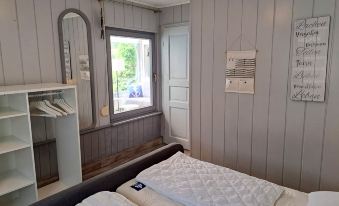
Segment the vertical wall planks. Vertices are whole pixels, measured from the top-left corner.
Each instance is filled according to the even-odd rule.
[[[99,137],[98,133],[94,132],[92,132],[91,134],[90,132],[91,140],[91,144],[92,158],[91,160],[93,161],[98,160],[99,156]]]
[[[139,138],[140,138],[142,143],[145,143],[146,142],[144,134],[144,119],[140,119],[142,120],[139,120],[139,125],[138,123],[139,129],[139,135],[140,133]]]
[[[256,78],[254,102],[253,109],[253,113],[252,156],[252,167],[251,174],[264,179],[266,175],[267,141],[269,97],[270,93],[270,78],[272,47],[272,43],[274,22],[274,0],[259,0],[257,31],[257,49],[261,52],[258,52],[257,57]]]
[[[185,5],[181,5],[182,10],[181,15],[181,20],[182,22],[186,22],[190,21],[190,4],[183,4]]]
[[[157,23],[158,15],[159,14],[154,13],[154,11],[146,9],[145,9],[143,10],[142,11],[142,29],[146,31],[156,31],[158,27],[158,21]]]
[[[319,103],[308,102],[306,109],[304,132],[303,155],[301,175],[301,181],[300,188],[304,191],[308,192],[315,191],[319,188],[320,171],[322,158],[323,141],[324,127],[326,111],[326,103]],[[332,20],[334,16],[335,0],[315,0],[313,8],[313,17],[321,16],[330,15]],[[329,64],[332,53],[332,45],[329,45],[327,69],[328,75],[331,71],[331,64]],[[331,42],[333,37],[331,31],[329,37],[329,42]],[[333,21],[331,21],[331,25],[333,26]],[[328,83],[327,88],[328,90]]]
[[[55,61],[56,75],[57,82],[61,83],[62,81],[61,69],[60,54],[59,42],[58,27],[58,18],[60,14],[66,7],[65,3],[64,1],[56,0],[51,0],[51,4],[52,12],[51,17],[52,15],[52,21],[53,39],[54,49]]]
[[[190,18],[196,20],[191,22],[191,34],[195,34],[191,36],[191,55],[190,59],[191,71],[191,128],[191,137],[192,157],[201,159],[201,119],[200,121],[201,115],[201,83],[200,85],[201,77],[201,63],[202,43],[201,45],[202,37],[202,27],[201,23],[202,17],[202,0],[195,0],[191,7],[191,13],[192,17]]]
[[[335,163],[338,161],[339,151],[339,140],[338,136],[339,132],[339,111],[337,108],[339,104],[339,70],[337,69],[339,65],[339,59],[335,56],[339,51],[339,21],[335,20],[339,14],[339,5],[337,1],[334,7],[335,9],[335,18],[332,18],[331,21],[334,25],[333,29],[334,35],[331,43],[333,48],[331,62],[331,70],[329,75],[327,75],[327,81],[329,81],[329,86],[327,89],[328,93],[326,94],[327,100],[327,109],[325,122],[326,122],[323,147],[323,154],[321,171],[320,184],[320,190],[339,191],[339,165]]]
[[[118,131],[117,127],[111,127],[110,130],[111,128],[112,142],[112,154],[114,154],[118,152]]]
[[[83,140],[84,138],[84,162],[85,164],[91,162],[92,160],[92,141],[91,134],[85,134]]]
[[[131,123],[128,123],[128,147],[133,147],[134,145],[134,126],[133,122],[129,122]]]
[[[176,5],[178,6],[174,6],[173,9],[173,23],[181,23],[182,21],[182,6],[180,5]]]
[[[154,133],[153,138],[156,138],[161,136],[161,116],[154,116],[153,119],[153,127]]]
[[[293,101],[287,96],[286,126],[285,131],[285,144],[284,161],[284,165],[283,184],[287,186],[295,189],[299,189],[301,168],[302,155],[303,135],[305,107],[305,103]],[[292,24],[296,19],[305,18],[312,16],[313,2],[306,0],[294,0],[293,11],[293,15]],[[289,72],[291,69],[291,53],[290,56],[290,61]],[[290,75],[287,83],[290,88]],[[291,46],[293,49],[293,38],[291,42]],[[291,74],[291,72],[288,73]]]
[[[214,61],[213,84],[213,129],[212,162],[217,164],[222,165],[224,161],[224,126],[225,118],[224,114],[225,106],[225,95],[224,91],[225,77],[225,55],[226,47],[227,25],[227,13],[228,5],[228,1],[222,0],[215,0],[215,25],[220,25],[215,27],[214,36]]]
[[[103,129],[104,130],[100,130],[99,133],[99,158],[102,158],[106,156],[106,146],[107,142],[106,144],[105,130]]]
[[[81,163],[84,164],[85,162],[85,150],[84,143],[85,139],[84,141],[84,135],[80,135],[80,144],[81,158]]]
[[[34,156],[35,166],[36,178],[39,179],[40,179],[41,176],[40,167],[41,169],[40,164],[40,159],[39,152],[39,148],[35,149],[34,150]]]
[[[106,45],[105,40],[100,38],[101,32],[100,24],[98,23],[100,19],[100,4],[96,1],[92,1],[92,10],[91,14],[92,18],[92,22],[91,27],[93,31],[92,40],[94,45],[93,49],[94,61],[94,65],[96,86],[95,86],[97,98],[97,108],[98,120],[97,125],[101,126],[109,124],[110,120],[109,117],[103,117],[99,115],[99,111],[104,105],[108,105],[109,97],[108,99],[107,65],[106,52],[102,53],[102,51],[106,51]],[[111,4],[109,1],[106,5],[110,6]]]
[[[134,121],[133,124],[133,134],[134,134],[133,138],[134,146],[138,146],[142,144],[142,136],[139,131],[139,124],[140,120],[136,121]]]
[[[65,0],[66,4],[66,7],[69,8],[74,8],[79,9],[79,4],[81,0]]]
[[[128,128],[129,130],[128,124],[123,124],[125,125],[121,125],[117,127],[118,146],[118,152],[119,152],[127,148],[128,148],[128,138],[129,132]]]
[[[282,184],[283,178],[283,169],[285,129],[286,99],[288,96],[287,89],[289,61],[289,56],[291,37],[290,38],[291,30],[291,25],[293,25],[292,18],[293,4],[293,0],[276,0],[274,29],[272,58],[270,96],[268,131],[268,141],[267,164],[267,179],[278,184]]]
[[[160,25],[174,24],[188,22],[190,19],[190,4],[183,4],[185,5],[180,5],[172,7],[166,7],[161,9],[160,18]]]
[[[253,95],[249,94],[243,94],[239,96],[238,132],[237,169],[242,172],[250,174],[251,169],[251,165],[252,127],[253,101]],[[241,29],[242,33],[240,46],[242,50],[251,50],[256,49],[257,16],[258,0],[243,0],[242,18]]]
[[[105,130],[104,128],[105,144],[106,156],[108,156],[112,155],[112,137],[111,128],[106,128]]]
[[[115,18],[114,5],[113,1],[111,2],[105,2],[105,10],[104,8],[105,16],[105,25],[108,26],[113,26],[114,24]]]
[[[58,174],[58,164],[57,157],[56,142],[53,142],[48,144],[49,152],[50,166],[50,175],[53,176],[57,176]]]
[[[237,164],[238,135],[238,99],[238,94],[232,93],[226,93],[225,96],[225,158],[225,165],[230,168],[235,169]],[[241,36],[241,31],[242,5],[242,1],[234,0],[229,0],[228,12],[227,45],[227,50],[240,50]]]
[[[50,177],[50,168],[49,153],[49,149],[47,144],[42,146],[39,148],[39,152],[40,170],[40,174],[41,178],[46,178]]]
[[[37,41],[37,32],[35,28],[36,26],[34,8],[34,4],[33,0],[16,0],[17,9],[18,23],[19,27],[20,39],[23,68],[24,81],[26,84],[39,82],[41,81],[40,76],[40,70]]]
[[[124,4],[117,2],[113,2],[114,8],[114,25],[117,27],[123,27],[125,26],[124,11]]]
[[[201,93],[204,95],[201,99],[201,107],[203,108],[201,111],[201,159],[205,161],[212,161],[212,106],[213,102],[212,97],[213,68],[213,44],[211,44],[214,30],[214,0],[212,1],[203,1],[203,9],[202,13],[203,17],[202,22],[202,49],[203,47],[202,53],[201,68],[202,66],[201,74],[203,78],[201,80]]]
[[[333,0],[322,1],[318,0],[311,1],[305,0],[258,0],[258,3],[249,0],[237,1],[229,0],[228,10],[219,8],[217,0],[215,0],[215,17],[213,38],[218,39],[213,41],[214,46],[213,97],[205,96],[207,89],[205,83],[209,77],[200,69],[203,64],[200,60],[204,61],[209,58],[208,48],[201,46],[201,28],[210,17],[205,15],[208,8],[202,9],[202,1],[191,1],[192,52],[192,156],[203,159],[200,153],[209,153],[209,148],[204,147],[202,141],[212,141],[213,161],[219,164],[219,155],[223,153],[225,160],[225,165],[247,173],[249,169],[249,160],[252,159],[251,174],[286,186],[305,191],[324,190],[339,190],[339,179],[337,175],[339,168],[336,163],[339,153],[337,149],[339,142],[337,137],[339,120],[335,105],[339,102],[339,94],[333,89],[338,87],[337,82],[339,76],[334,68],[338,61],[333,57],[336,52],[338,27],[335,14],[338,9],[337,1]],[[332,15],[332,21],[329,56],[326,103],[308,103],[291,101],[289,96],[291,60],[293,25],[295,20],[313,16],[319,16]],[[253,100],[255,104],[251,104],[251,97],[241,94],[226,94],[225,107],[218,110],[218,99],[223,85],[218,83],[218,61],[223,40],[218,36],[227,22],[219,22],[220,15],[227,15],[228,19],[227,29],[227,48],[235,50],[241,48],[242,50],[251,49],[251,44],[256,45],[258,52],[256,80],[256,89]],[[207,128],[205,123],[207,118],[199,112],[206,109],[205,103],[213,99],[213,121],[212,130],[213,136],[205,140]],[[225,140],[218,140],[217,136],[223,129],[214,124],[219,124],[217,111],[225,109]],[[214,141],[225,141],[224,154],[218,143]],[[235,40],[242,32],[241,44]],[[256,35],[252,32],[257,31]]]
[[[80,3],[80,10],[86,15],[89,20],[91,28],[92,41],[93,59],[93,64],[94,74],[92,77],[94,80],[95,88],[93,89],[96,89],[98,84],[96,80],[96,75],[100,69],[101,62],[100,61],[98,66],[96,63],[96,55],[99,51],[95,50],[97,49],[95,42],[96,33],[94,32],[98,32],[96,25],[97,25],[99,21],[97,18],[99,17],[94,18],[94,16],[93,12],[97,11],[98,8],[93,6],[91,3],[94,2],[91,0],[81,0]],[[99,105],[98,95],[96,91],[95,95],[96,94],[94,98],[96,103],[96,113],[97,125],[100,124],[99,107],[98,103]],[[88,112],[92,111],[92,105],[88,104],[87,103],[88,108]],[[98,6],[98,2],[96,2],[96,6]],[[91,95],[88,91],[87,95]],[[87,34],[83,34],[87,37],[88,39]],[[92,118],[92,113],[90,115]],[[107,100],[102,100],[105,101],[109,101]],[[92,123],[92,120],[88,120],[91,121]],[[88,44],[87,47],[89,46]]]
[[[150,141],[152,137],[152,117],[144,119],[143,127],[144,129],[144,143]]]
[[[124,8],[125,23],[125,27],[128,28],[132,28],[132,30],[134,26],[133,19],[133,9],[131,5],[125,5]]]
[[[16,9],[15,0],[7,0],[5,1],[0,1],[0,26],[2,29],[0,30],[1,44],[2,64],[4,72],[4,77],[6,85],[20,84],[24,83],[23,74],[21,55],[20,48],[19,36],[18,25],[18,21],[16,13]]]
[[[138,7],[134,7],[132,8],[133,10],[133,16],[134,28],[137,29],[141,29],[142,25],[142,9]]]
[[[50,1],[42,0],[35,0],[35,17],[38,41],[39,55],[40,59],[41,79],[42,83],[53,82],[57,82],[57,74],[55,66],[55,61],[56,61],[54,53],[53,34],[52,26],[51,21],[51,8]]]
[[[161,9],[160,20],[160,25],[172,24],[174,21],[174,11],[173,7],[168,7]]]

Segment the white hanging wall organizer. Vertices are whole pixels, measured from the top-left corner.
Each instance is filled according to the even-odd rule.
[[[254,94],[255,73],[256,63],[256,50],[249,51],[226,51],[226,62],[225,79],[226,77],[225,86],[225,92],[237,93],[241,93]]]
[[[28,205],[38,200],[77,184],[82,181],[80,148],[79,127],[78,120],[76,90],[75,86],[58,84],[35,84],[31,85],[26,85],[8,86],[0,87],[0,186],[0,205],[12,205],[17,206]],[[37,95],[52,95],[56,92],[60,92],[62,97],[73,109],[74,113],[55,118],[55,134],[57,150],[59,181],[38,189],[37,186],[33,146],[31,122],[30,115],[40,116],[46,118],[51,117],[43,113],[30,113],[29,98],[32,94]]]

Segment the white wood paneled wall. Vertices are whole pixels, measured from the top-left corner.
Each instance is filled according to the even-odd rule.
[[[309,192],[317,190],[339,190],[339,166],[338,162],[339,150],[339,111],[337,107],[339,103],[339,74],[338,70],[339,60],[335,55],[339,52],[339,0],[233,0],[195,0],[191,2],[192,76],[192,156],[229,167],[279,184]],[[294,20],[307,17],[331,15],[331,26],[327,83],[326,103],[296,102],[289,100],[291,59],[290,54],[292,42],[291,31]],[[225,50],[244,50],[258,48],[255,95],[224,93],[224,86]]]
[[[108,98],[106,82],[106,70],[107,66],[106,53],[106,45],[105,40],[100,39],[100,6],[97,0],[0,0],[0,85],[8,85],[47,82],[62,82],[61,73],[59,47],[58,27],[57,20],[60,13],[67,8],[75,8],[80,10],[86,14],[91,23],[93,43],[94,65],[96,88],[97,115],[100,108],[104,105],[108,105]],[[105,1],[106,26],[134,29],[152,32],[158,32],[159,22],[159,15],[150,10],[140,8],[110,1]],[[109,124],[109,117],[100,117],[98,114],[98,126]]]

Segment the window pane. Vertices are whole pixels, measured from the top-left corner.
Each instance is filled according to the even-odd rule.
[[[112,65],[112,85],[113,91],[114,113],[115,114],[152,106],[153,103],[152,98],[152,87],[151,83],[152,71],[152,61],[151,40],[149,39],[114,36],[110,36]]]

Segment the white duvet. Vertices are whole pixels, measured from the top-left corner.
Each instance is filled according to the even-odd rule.
[[[189,206],[273,206],[284,191],[283,187],[277,185],[245,174],[234,171],[230,169],[194,159],[179,152],[168,159],[141,172],[136,178],[136,180],[143,183],[157,192],[181,204]]]

